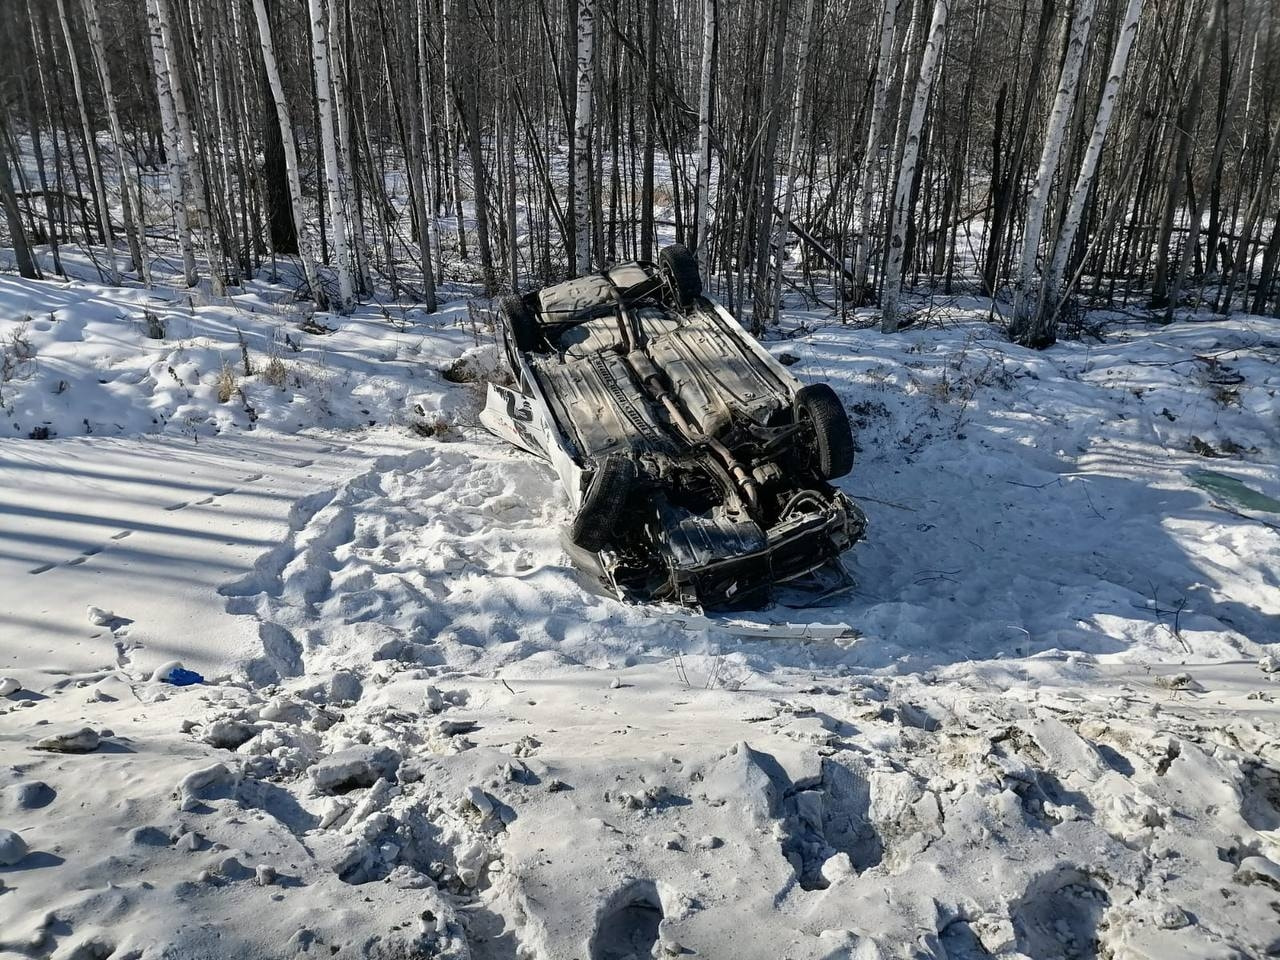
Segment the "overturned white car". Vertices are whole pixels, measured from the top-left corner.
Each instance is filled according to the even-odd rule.
[[[682,245],[664,247],[656,264],[631,262],[502,302],[500,327],[515,389],[491,383],[481,421],[495,434],[549,461],[561,478],[576,514],[567,538],[576,560],[596,572],[620,597],[637,600],[665,600],[708,608],[745,607],[768,602],[777,584],[805,581],[829,585],[844,574],[838,557],[864,533],[865,515],[829,482],[852,469],[854,446],[846,411],[828,384],[801,384],[719,305],[704,295],[696,261]]]

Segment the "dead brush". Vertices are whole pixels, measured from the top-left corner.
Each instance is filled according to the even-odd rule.
[[[280,344],[273,341],[265,366],[261,369],[261,379],[278,390],[284,389],[288,381],[289,370],[281,355]]]
[[[7,409],[7,404],[3,395],[3,388],[13,381],[23,379],[30,375],[36,352],[29,338],[30,316],[22,318],[10,332],[0,339],[0,408]]]
[[[163,318],[150,310],[144,310],[143,315],[143,330],[144,334],[148,339],[159,340],[165,340],[167,333],[166,325]]]
[[[459,433],[443,414],[427,415],[420,405],[415,405],[414,412],[418,415],[410,421],[410,429],[417,435],[425,438],[450,439]]]
[[[215,381],[218,403],[227,404],[235,394],[238,384],[236,374],[230,365],[224,360]]]

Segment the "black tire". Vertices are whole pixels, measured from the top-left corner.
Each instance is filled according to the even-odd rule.
[[[517,351],[523,352],[531,350],[537,345],[539,334],[536,320],[521,296],[507,296],[502,299],[499,305],[500,321],[503,327],[504,347],[512,375],[518,378],[519,372],[519,365],[517,361]]]
[[[813,445],[811,449],[802,451],[802,456],[824,480],[832,480],[848,474],[852,469],[854,458],[854,441],[846,410],[833,389],[825,382],[805,385],[796,394],[793,405],[796,421],[806,427],[800,442]]]
[[[635,478],[635,464],[630,458],[611,454],[600,464],[590,481],[582,506],[570,529],[570,540],[578,546],[592,552],[598,552],[613,540],[623,506],[633,486]]]
[[[682,244],[673,244],[665,247],[659,252],[658,259],[659,270],[675,295],[680,306],[688,306],[697,298],[701,296],[703,288],[697,261],[689,250]]]

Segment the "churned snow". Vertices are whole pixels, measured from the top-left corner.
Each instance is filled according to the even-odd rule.
[[[831,381],[855,419],[860,460],[841,485],[871,516],[867,537],[846,559],[857,586],[816,605],[704,618],[617,603],[571,565],[559,538],[569,513],[550,470],[477,429],[478,376],[494,363],[490,335],[459,301],[437,317],[397,306],[315,316],[266,283],[228,299],[0,278],[0,342],[25,344],[0,391],[0,952],[63,957],[188,957],[707,958],[1254,957],[1275,949],[1280,827],[1275,658],[1280,654],[1279,320],[1199,315],[1164,328],[1111,319],[1105,337],[1032,352],[1007,344],[980,304],[958,304],[893,337],[793,310],[773,348],[792,355],[800,378]],[[173,686],[178,669],[200,673],[205,683]],[[788,621],[789,638],[761,626]]]

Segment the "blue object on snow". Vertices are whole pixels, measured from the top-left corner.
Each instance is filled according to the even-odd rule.
[[[176,686],[185,686],[197,684],[205,682],[203,676],[196,672],[179,667],[172,669],[164,679],[166,682]]]

